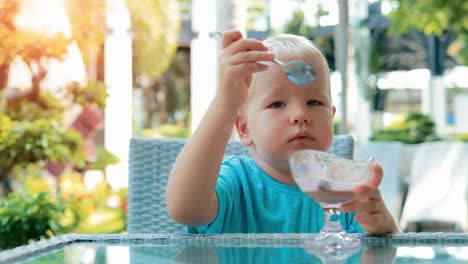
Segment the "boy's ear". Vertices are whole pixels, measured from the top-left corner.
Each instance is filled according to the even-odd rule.
[[[238,113],[237,117],[236,118],[235,126],[240,140],[245,146],[249,146],[252,144],[252,140],[247,126],[247,120],[246,116],[242,113]]]

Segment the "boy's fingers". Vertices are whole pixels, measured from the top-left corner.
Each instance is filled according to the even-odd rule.
[[[378,213],[364,214],[359,214],[357,213],[354,217],[354,219],[362,225],[372,225],[383,221],[383,217],[382,215]]]
[[[370,179],[368,183],[371,185],[376,187],[379,186],[382,180],[383,176],[383,171],[380,165],[376,164],[375,164],[372,169],[372,174]]]
[[[224,50],[224,53],[231,55],[246,51],[251,51],[255,50],[260,51],[267,51],[268,49],[261,41],[254,39],[241,39],[232,44]]]
[[[233,71],[237,71],[242,72],[247,75],[248,74],[252,74],[256,72],[263,71],[268,69],[268,65],[263,64],[259,63],[244,63],[246,64],[241,64],[237,65],[232,68]]]
[[[229,46],[233,43],[243,38],[242,34],[240,31],[236,30],[230,30],[222,33],[222,47],[223,49],[228,47]]]
[[[359,197],[366,198],[373,200],[379,200],[381,199],[381,195],[380,192],[377,187],[374,186],[369,184],[363,184],[356,187],[355,192]]]
[[[232,64],[236,64],[249,63],[263,61],[271,61],[274,59],[275,55],[276,54],[272,53],[261,51],[250,51],[246,52],[242,52],[238,53],[233,56],[232,55],[231,62]]]
[[[378,212],[379,208],[378,204],[374,202],[370,202],[369,200],[360,200],[356,199],[341,205],[340,209],[345,212],[360,212],[358,213],[367,212]]]

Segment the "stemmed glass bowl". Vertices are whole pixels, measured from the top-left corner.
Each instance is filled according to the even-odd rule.
[[[346,234],[342,228],[340,221],[340,209],[341,204],[351,201],[355,196],[354,190],[356,186],[365,183],[370,179],[372,168],[374,163],[372,158],[365,161],[358,162],[331,154],[326,152],[313,150],[301,150],[294,153],[289,159],[290,170],[294,179],[302,191],[310,197],[317,201],[323,208],[325,217],[323,226],[320,232],[312,239],[306,242],[306,247],[310,250],[332,250],[337,249],[350,250],[360,248],[360,234]]]

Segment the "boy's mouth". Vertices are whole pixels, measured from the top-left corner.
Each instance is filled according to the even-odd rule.
[[[288,141],[291,142],[298,140],[313,140],[315,139],[310,136],[309,136],[307,132],[302,132],[302,131],[297,133]]]

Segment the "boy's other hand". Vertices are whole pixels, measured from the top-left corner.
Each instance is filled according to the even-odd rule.
[[[366,233],[375,234],[393,233],[400,232],[393,217],[387,208],[382,198],[378,187],[383,179],[383,172],[381,166],[376,164],[373,168],[371,178],[367,183],[357,186],[354,190],[356,196],[351,202],[341,205],[341,210],[344,212],[355,212],[355,216],[354,218],[362,227]]]
[[[259,62],[266,61],[272,61],[274,58],[274,53],[268,52],[268,48],[260,41],[255,39],[245,39],[239,31],[227,31],[222,33],[222,45],[223,49],[219,58],[219,80],[220,78],[218,93],[226,102],[234,107],[240,107],[246,100],[253,73],[266,70],[268,66]]]

